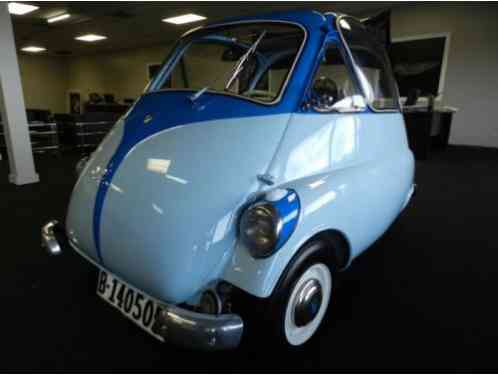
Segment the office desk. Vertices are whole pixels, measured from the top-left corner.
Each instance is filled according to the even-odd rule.
[[[416,160],[425,160],[429,159],[432,150],[443,150],[447,147],[451,130],[452,119],[455,111],[451,110],[438,110],[434,111],[420,110],[404,110],[403,113],[410,147],[414,153]]]

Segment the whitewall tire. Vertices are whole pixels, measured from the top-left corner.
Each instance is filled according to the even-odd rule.
[[[284,331],[287,342],[292,346],[300,346],[306,343],[317,331],[327,311],[331,296],[333,284],[332,274],[328,266],[323,263],[315,263],[305,270],[292,287],[285,310]]]
[[[335,274],[335,263],[334,252],[330,245],[322,240],[318,239],[308,242],[298,251],[289,263],[281,276],[275,289],[265,305],[263,314],[259,316],[259,324],[264,324],[265,339],[272,337],[271,343],[282,345],[292,348],[297,348],[310,342],[313,337],[317,335],[319,328],[327,313],[333,291],[333,278]],[[273,335],[268,335],[269,331],[273,331]]]

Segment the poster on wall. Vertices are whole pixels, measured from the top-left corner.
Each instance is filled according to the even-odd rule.
[[[71,92],[69,94],[70,114],[76,115],[80,115],[81,113],[81,94],[77,92]]]

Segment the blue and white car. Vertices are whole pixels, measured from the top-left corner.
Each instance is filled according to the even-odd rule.
[[[344,269],[385,232],[409,202],[414,190],[414,159],[408,144],[395,81],[383,46],[375,40],[360,21],[348,16],[310,11],[300,11],[230,20],[190,31],[179,40],[156,77],[126,115],[121,118],[91,157],[78,163],[79,178],[73,192],[64,226],[53,220],[42,229],[43,243],[52,255],[71,247],[100,270],[97,294],[159,340],[204,349],[230,349],[240,345],[246,314],[239,301],[244,298],[268,312],[251,319],[268,326],[275,338],[287,346],[302,346],[317,332],[333,296],[334,273]]]

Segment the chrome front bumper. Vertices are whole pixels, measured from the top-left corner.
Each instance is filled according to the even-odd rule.
[[[50,222],[43,226],[41,231],[42,241],[42,247],[46,249],[50,255],[60,255],[62,252],[62,248],[56,236],[56,231],[59,226],[59,222],[54,220]]]
[[[233,349],[239,346],[242,337],[243,327],[243,320],[236,314],[212,315],[202,314],[179,308],[175,306],[163,306],[164,310],[157,316],[153,328],[153,332],[164,338],[165,341],[171,342],[189,348],[205,350],[220,350]]]
[[[234,314],[212,315],[198,313],[178,307],[173,305],[161,304],[164,310],[157,316],[153,326],[153,331],[160,336],[167,342],[171,342],[177,345],[195,349],[208,350],[212,351],[234,349],[239,345],[242,338],[243,328],[243,322],[240,316]],[[68,247],[70,247],[63,229],[57,221],[52,221],[43,226],[41,231],[42,241],[42,246],[47,250],[50,255],[60,255]],[[78,253],[97,267],[102,269],[101,265],[97,264],[92,260],[80,252]]]

